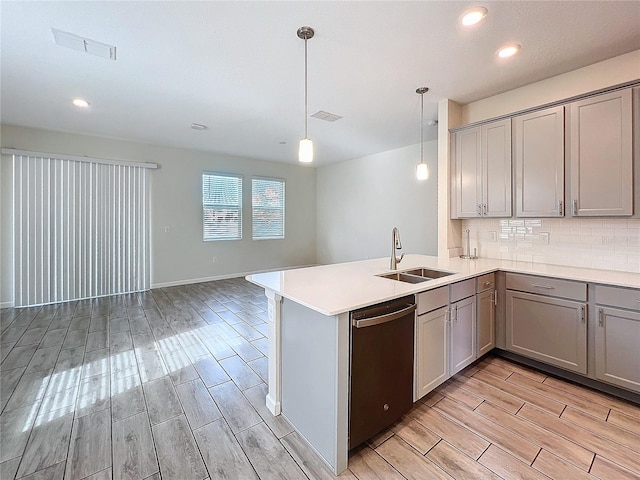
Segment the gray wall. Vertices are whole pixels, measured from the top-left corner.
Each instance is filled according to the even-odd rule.
[[[317,258],[319,263],[332,263],[390,256],[391,231],[394,226],[399,227],[405,252],[437,255],[437,141],[424,142],[424,157],[430,171],[430,178],[425,181],[418,181],[415,176],[415,169],[420,157],[419,144],[317,168]]]
[[[233,156],[135,143],[105,138],[62,133],[8,125],[1,125],[1,147],[43,152],[95,157],[129,161],[158,163],[159,169],[151,171],[151,213],[152,285],[162,285],[312,264],[316,263],[316,169],[292,164],[261,161]],[[244,202],[243,239],[239,241],[202,242],[201,175],[203,171],[233,172],[243,174]],[[286,180],[286,239],[251,241],[251,175],[282,178]],[[13,296],[12,261],[12,174],[11,157],[3,154],[0,178],[1,217],[2,227],[0,234],[1,302],[11,301]],[[214,256],[218,258],[216,263],[211,262]],[[165,226],[169,227],[169,232],[165,234]]]

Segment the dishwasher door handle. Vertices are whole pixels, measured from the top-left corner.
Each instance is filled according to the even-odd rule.
[[[413,304],[403,309],[395,312],[394,312],[374,317],[361,319],[357,320],[356,319],[352,320],[352,325],[357,328],[361,328],[373,326],[392,321],[402,317],[409,313],[414,312],[417,308],[417,304]]]

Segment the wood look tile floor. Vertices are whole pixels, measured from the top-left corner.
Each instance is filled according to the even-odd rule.
[[[30,308],[1,310],[0,333],[0,479],[103,479],[203,480],[208,479],[328,479],[335,478],[304,441],[282,417],[272,417],[264,405],[267,375],[266,300],[262,291],[241,278],[154,290],[150,292]],[[339,478],[376,479],[640,479],[640,406],[561,380],[491,355],[463,371],[418,402],[411,411],[398,422],[350,454],[349,467]]]

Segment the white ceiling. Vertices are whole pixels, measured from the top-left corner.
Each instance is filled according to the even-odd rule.
[[[321,109],[345,117],[333,123],[309,119],[309,137],[314,140],[317,164],[340,161],[418,143],[420,100],[414,89],[423,85],[431,88],[425,96],[425,120],[436,119],[438,101],[446,97],[464,104],[640,48],[640,1],[482,1],[490,13],[476,28],[462,28],[458,22],[461,12],[479,2],[436,1],[312,2],[241,1],[199,2],[61,2],[1,1],[1,119],[3,123],[104,136],[293,163],[297,161],[297,142],[303,135],[303,74],[304,42],[295,35],[299,26],[310,25],[317,35],[309,41],[309,114]],[[112,61],[54,45],[51,27],[117,46],[117,61]],[[506,42],[519,42],[523,48],[516,58],[499,62],[494,51]],[[82,112],[70,104],[73,97],[84,97],[92,103],[90,109]],[[435,139],[437,128],[425,126],[425,139]],[[196,131],[188,127],[193,122],[208,125],[207,131]]]

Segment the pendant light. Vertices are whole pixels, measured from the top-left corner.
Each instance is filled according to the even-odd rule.
[[[429,175],[428,167],[426,163],[424,163],[424,147],[423,143],[424,113],[424,93],[429,91],[429,87],[419,87],[416,91],[421,97],[421,107],[420,130],[420,162],[417,166],[416,172],[416,176],[418,180],[424,180],[428,179]]]
[[[304,115],[305,115],[304,138],[299,141],[299,162],[304,163],[311,163],[313,160],[313,142],[308,137],[308,110],[307,103],[308,105],[307,96],[307,40],[313,38],[315,32],[310,26],[302,26],[297,31],[297,36],[305,42],[304,78],[304,100],[305,110]]]

